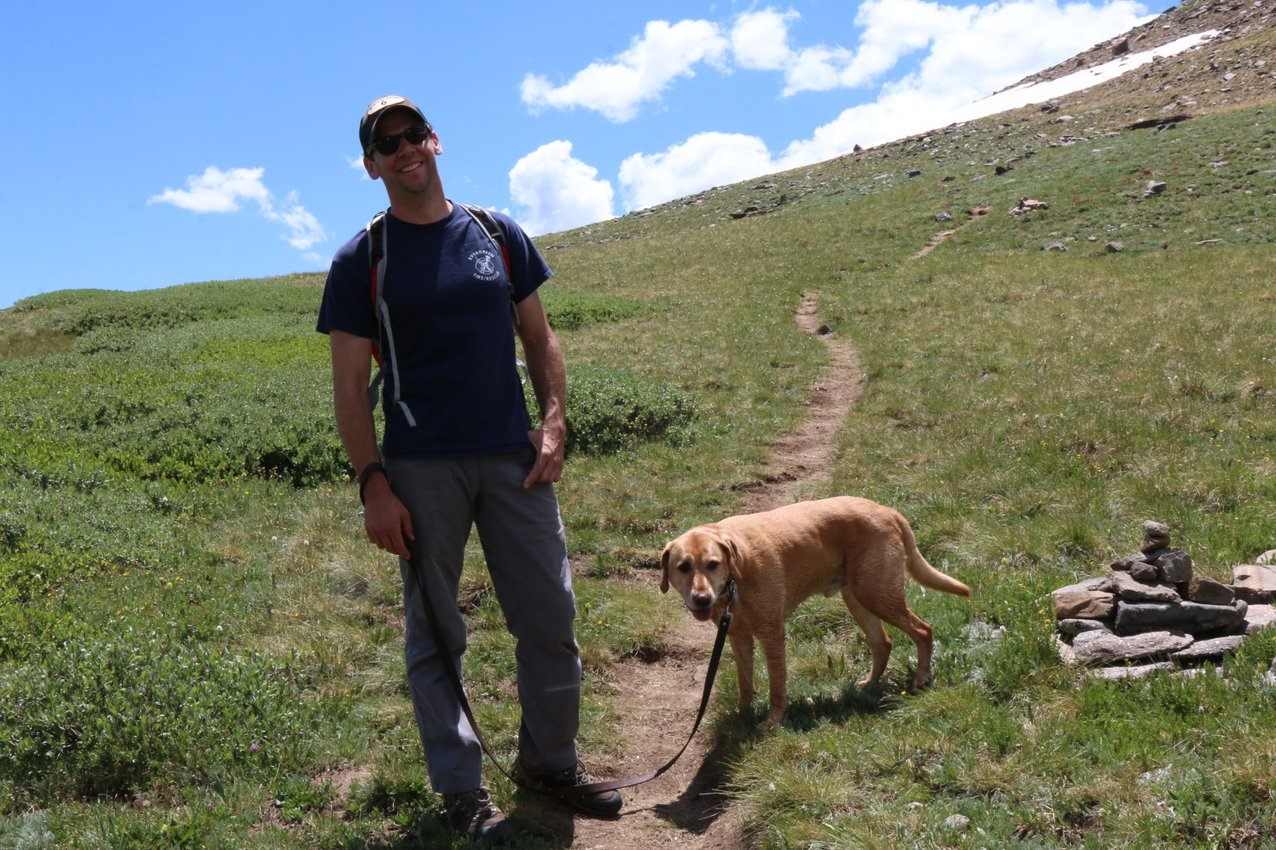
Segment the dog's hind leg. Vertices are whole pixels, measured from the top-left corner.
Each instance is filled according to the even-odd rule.
[[[863,554],[857,569],[851,573],[849,586],[843,594],[845,600],[849,592],[875,618],[899,629],[909,636],[917,648],[917,664],[912,686],[915,691],[930,683],[933,640],[931,627],[912,612],[907,604],[904,585],[905,561],[905,547],[891,544]],[[873,673],[880,675],[876,662]],[[876,622],[876,629],[881,631],[881,622]],[[865,626],[859,614],[855,619]],[[883,667],[888,649],[882,657]],[[870,646],[874,639],[870,633]]]
[[[931,679],[931,665],[933,649],[932,628],[909,609],[902,598],[902,590],[897,604],[882,605],[865,618],[856,612],[856,604],[867,613],[867,609],[857,601],[852,605],[853,596],[847,589],[843,596],[856,619],[869,637],[870,647],[874,649],[873,655],[874,665],[867,682],[876,681],[883,671],[890,652],[891,642],[885,635],[881,625],[882,620],[906,633],[917,647],[917,664],[912,686],[913,690],[919,690],[928,685]],[[884,649],[878,650],[874,645],[874,631],[870,630],[870,623],[872,628],[885,639]]]
[[[879,681],[885,670],[892,648],[892,642],[882,626],[881,620],[864,606],[855,596],[847,586],[841,593],[844,602],[865,635],[869,645],[872,660],[869,674],[856,684],[862,687]]]

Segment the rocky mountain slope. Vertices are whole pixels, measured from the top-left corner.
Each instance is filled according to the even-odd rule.
[[[844,194],[869,194],[898,185],[898,181],[943,169],[942,179],[961,184],[964,168],[975,166],[1005,170],[1042,149],[1090,141],[1140,128],[1158,132],[1189,120],[1249,109],[1262,109],[1276,100],[1276,3],[1271,0],[1243,0],[1239,2],[1191,0],[1120,36],[1097,45],[1067,61],[1027,77],[1017,85],[1044,82],[1104,64],[1124,54],[1148,51],[1189,35],[1211,32],[1211,37],[1195,48],[1151,61],[1120,76],[1076,92],[987,117],[946,127],[773,176],[712,189],[612,220],[554,236],[549,247],[643,237],[643,227],[634,228],[634,219],[658,218],[664,226],[716,226],[724,221],[769,213],[788,205]],[[1233,190],[1268,199],[1275,190],[1272,169],[1247,164]],[[1257,143],[1268,151],[1252,154],[1254,162],[1271,161],[1270,148],[1276,137],[1275,120]]]

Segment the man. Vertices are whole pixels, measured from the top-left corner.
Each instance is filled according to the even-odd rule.
[[[400,557],[406,616],[405,659],[413,704],[431,780],[454,827],[473,838],[500,839],[511,827],[482,784],[482,750],[450,686],[445,663],[460,671],[467,631],[456,601],[466,539],[476,526],[499,603],[514,639],[522,717],[516,772],[528,785],[555,788],[592,782],[578,759],[575,744],[579,718],[580,660],[573,630],[575,607],[563,529],[553,485],[560,479],[564,462],[566,374],[563,355],[536,293],[552,273],[523,231],[509,217],[497,216],[506,237],[509,267],[480,222],[445,196],[437,165],[443,144],[419,108],[405,98],[387,95],[371,103],[360,121],[359,136],[368,176],[383,182],[391,205],[384,220],[386,261],[373,306],[368,231],[358,234],[336,253],[328,276],[317,328],[330,336],[336,422],[344,448],[358,476],[367,536],[377,546]],[[374,339],[378,342],[387,373],[383,393],[386,432],[379,452],[367,392]],[[532,430],[514,357],[516,330],[541,413],[542,427]],[[614,791],[567,798],[587,814],[617,815],[622,798]],[[447,645],[435,646],[424,605],[430,605]]]

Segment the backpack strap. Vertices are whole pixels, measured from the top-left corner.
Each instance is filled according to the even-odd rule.
[[[389,310],[383,295],[386,266],[388,262],[388,229],[383,211],[374,216],[367,226],[370,275],[370,294],[374,313],[377,319],[378,338],[372,341],[372,354],[378,365],[377,371],[368,389],[369,408],[375,409],[379,400],[381,384],[384,380],[385,365],[384,360],[388,354],[390,371],[395,375],[394,403],[401,408],[409,425],[414,427],[416,422],[409,408],[399,397],[400,389],[392,326],[389,320]]]
[[[368,246],[370,277],[370,291],[371,307],[377,319],[378,334],[376,339],[371,341],[372,356],[377,364],[376,372],[368,389],[369,407],[375,409],[379,399],[380,388],[384,378],[384,369],[381,352],[381,344],[384,331],[379,300],[378,283],[384,279],[387,257],[385,211],[376,214],[365,227],[368,237]]]
[[[477,205],[459,204],[482,228],[500,253],[506,269],[512,322],[517,327],[520,322],[516,307],[513,276],[506,234],[496,219],[488,209]]]

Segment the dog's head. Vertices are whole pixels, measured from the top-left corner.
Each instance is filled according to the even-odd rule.
[[[688,610],[699,620],[709,620],[715,607],[723,598],[729,579],[740,579],[740,555],[737,545],[722,528],[713,524],[694,528],[667,544],[662,553],[661,560],[662,574],[660,588],[663,594],[672,586],[680,593]]]

